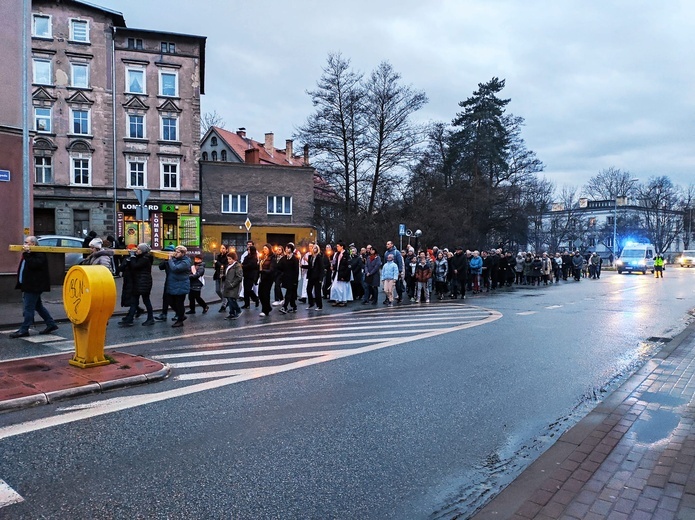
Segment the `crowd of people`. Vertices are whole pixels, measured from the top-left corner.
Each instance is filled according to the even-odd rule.
[[[253,304],[263,319],[276,308],[280,314],[296,313],[300,302],[311,312],[322,312],[325,301],[336,307],[345,307],[350,302],[377,306],[382,289],[384,306],[399,304],[406,298],[411,302],[429,303],[433,299],[463,299],[467,294],[477,294],[515,285],[535,286],[556,284],[569,279],[600,278],[603,259],[595,252],[582,256],[579,251],[550,254],[525,252],[514,254],[499,249],[472,251],[457,247],[452,250],[437,248],[417,251],[411,246],[399,251],[391,240],[387,242],[383,251],[371,244],[359,249],[353,244],[345,245],[342,241],[322,247],[311,242],[303,253],[292,242],[282,246],[263,245],[259,251],[250,240],[241,256],[232,248],[222,245],[214,260],[212,278],[216,292],[222,303],[218,312],[226,314],[226,319],[235,320]],[[165,272],[161,312],[155,315],[150,297],[153,284],[152,272],[154,257],[148,244],[142,243],[125,255],[117,255],[107,246],[119,244],[110,237],[87,236],[90,253],[85,255],[83,265],[104,265],[122,279],[121,306],[129,309],[118,325],[129,327],[135,325],[135,318],[146,313],[142,326],[152,326],[158,321],[168,321],[168,309],[173,311],[172,327],[183,327],[184,321],[199,307],[204,315],[210,307],[201,295],[205,282],[205,265],[202,256],[189,257],[186,247],[178,246],[157,267]],[[58,328],[41,303],[40,293],[47,289],[43,277],[40,291],[28,285],[27,279],[38,279],[29,269],[47,272],[45,253],[31,253],[37,239],[29,236],[18,275],[18,286],[25,291],[25,323],[11,337],[25,336],[36,312],[46,321],[46,334]]]

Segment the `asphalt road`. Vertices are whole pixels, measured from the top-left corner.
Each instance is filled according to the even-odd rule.
[[[236,322],[224,321],[214,308],[208,314],[190,317],[182,331],[161,323],[154,327],[119,329],[112,322],[108,334],[108,347],[159,359],[172,365],[174,376],[162,382],[0,415],[0,478],[25,500],[0,509],[1,518],[258,518],[375,519],[464,518],[525,467],[615,385],[659,348],[658,338],[670,338],[684,327],[695,298],[695,270],[672,268],[661,281],[650,276],[604,273],[602,279],[500,291],[465,301],[375,309],[360,305],[311,318],[306,311],[284,317],[275,312],[264,322],[252,311]],[[60,330],[65,339],[27,348],[46,353],[72,348],[68,331]]]

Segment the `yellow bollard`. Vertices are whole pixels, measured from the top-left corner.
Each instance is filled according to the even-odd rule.
[[[104,355],[104,350],[107,324],[116,306],[117,292],[112,273],[104,266],[75,265],[71,268],[66,275],[63,287],[63,300],[67,316],[73,324],[73,329],[75,344],[75,354],[68,364],[84,368],[99,366],[109,364]]]

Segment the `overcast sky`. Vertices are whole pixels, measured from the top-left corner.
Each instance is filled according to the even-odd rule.
[[[351,0],[347,2],[309,0],[250,2],[224,0],[90,0],[96,4],[122,12],[129,27],[178,32],[207,36],[206,93],[202,98],[202,112],[218,111],[230,131],[245,126],[248,136],[263,142],[265,132],[274,132],[276,145],[280,149],[313,110],[306,90],[314,89],[330,52],[340,52],[351,61],[354,69],[368,74],[382,61],[389,61],[402,76],[402,81],[426,92],[430,102],[415,116],[422,121],[451,121],[460,108],[457,104],[471,95],[478,85],[496,76],[507,81],[502,96],[511,99],[507,111],[525,119],[524,139],[545,165],[544,175],[558,185],[582,185],[600,170],[612,167],[628,170],[643,182],[656,175],[666,175],[683,187],[695,181],[695,3],[689,0],[658,2],[643,0],[582,1],[490,0]]]

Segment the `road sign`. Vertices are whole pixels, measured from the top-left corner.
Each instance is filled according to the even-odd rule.
[[[406,228],[405,224],[399,224],[399,235],[401,236],[405,236],[406,234]]]
[[[150,217],[149,214],[149,209],[145,206],[137,206],[136,209],[136,220],[141,221],[148,221]]]
[[[147,190],[141,189],[136,189],[134,190],[133,190],[138,201],[141,205],[145,205],[146,202],[149,197],[151,191]]]
[[[0,170],[0,181],[5,182],[9,182],[11,177],[11,174],[9,170]]]
[[[249,218],[247,218],[244,224],[246,228],[247,231],[250,231],[252,224]]]

